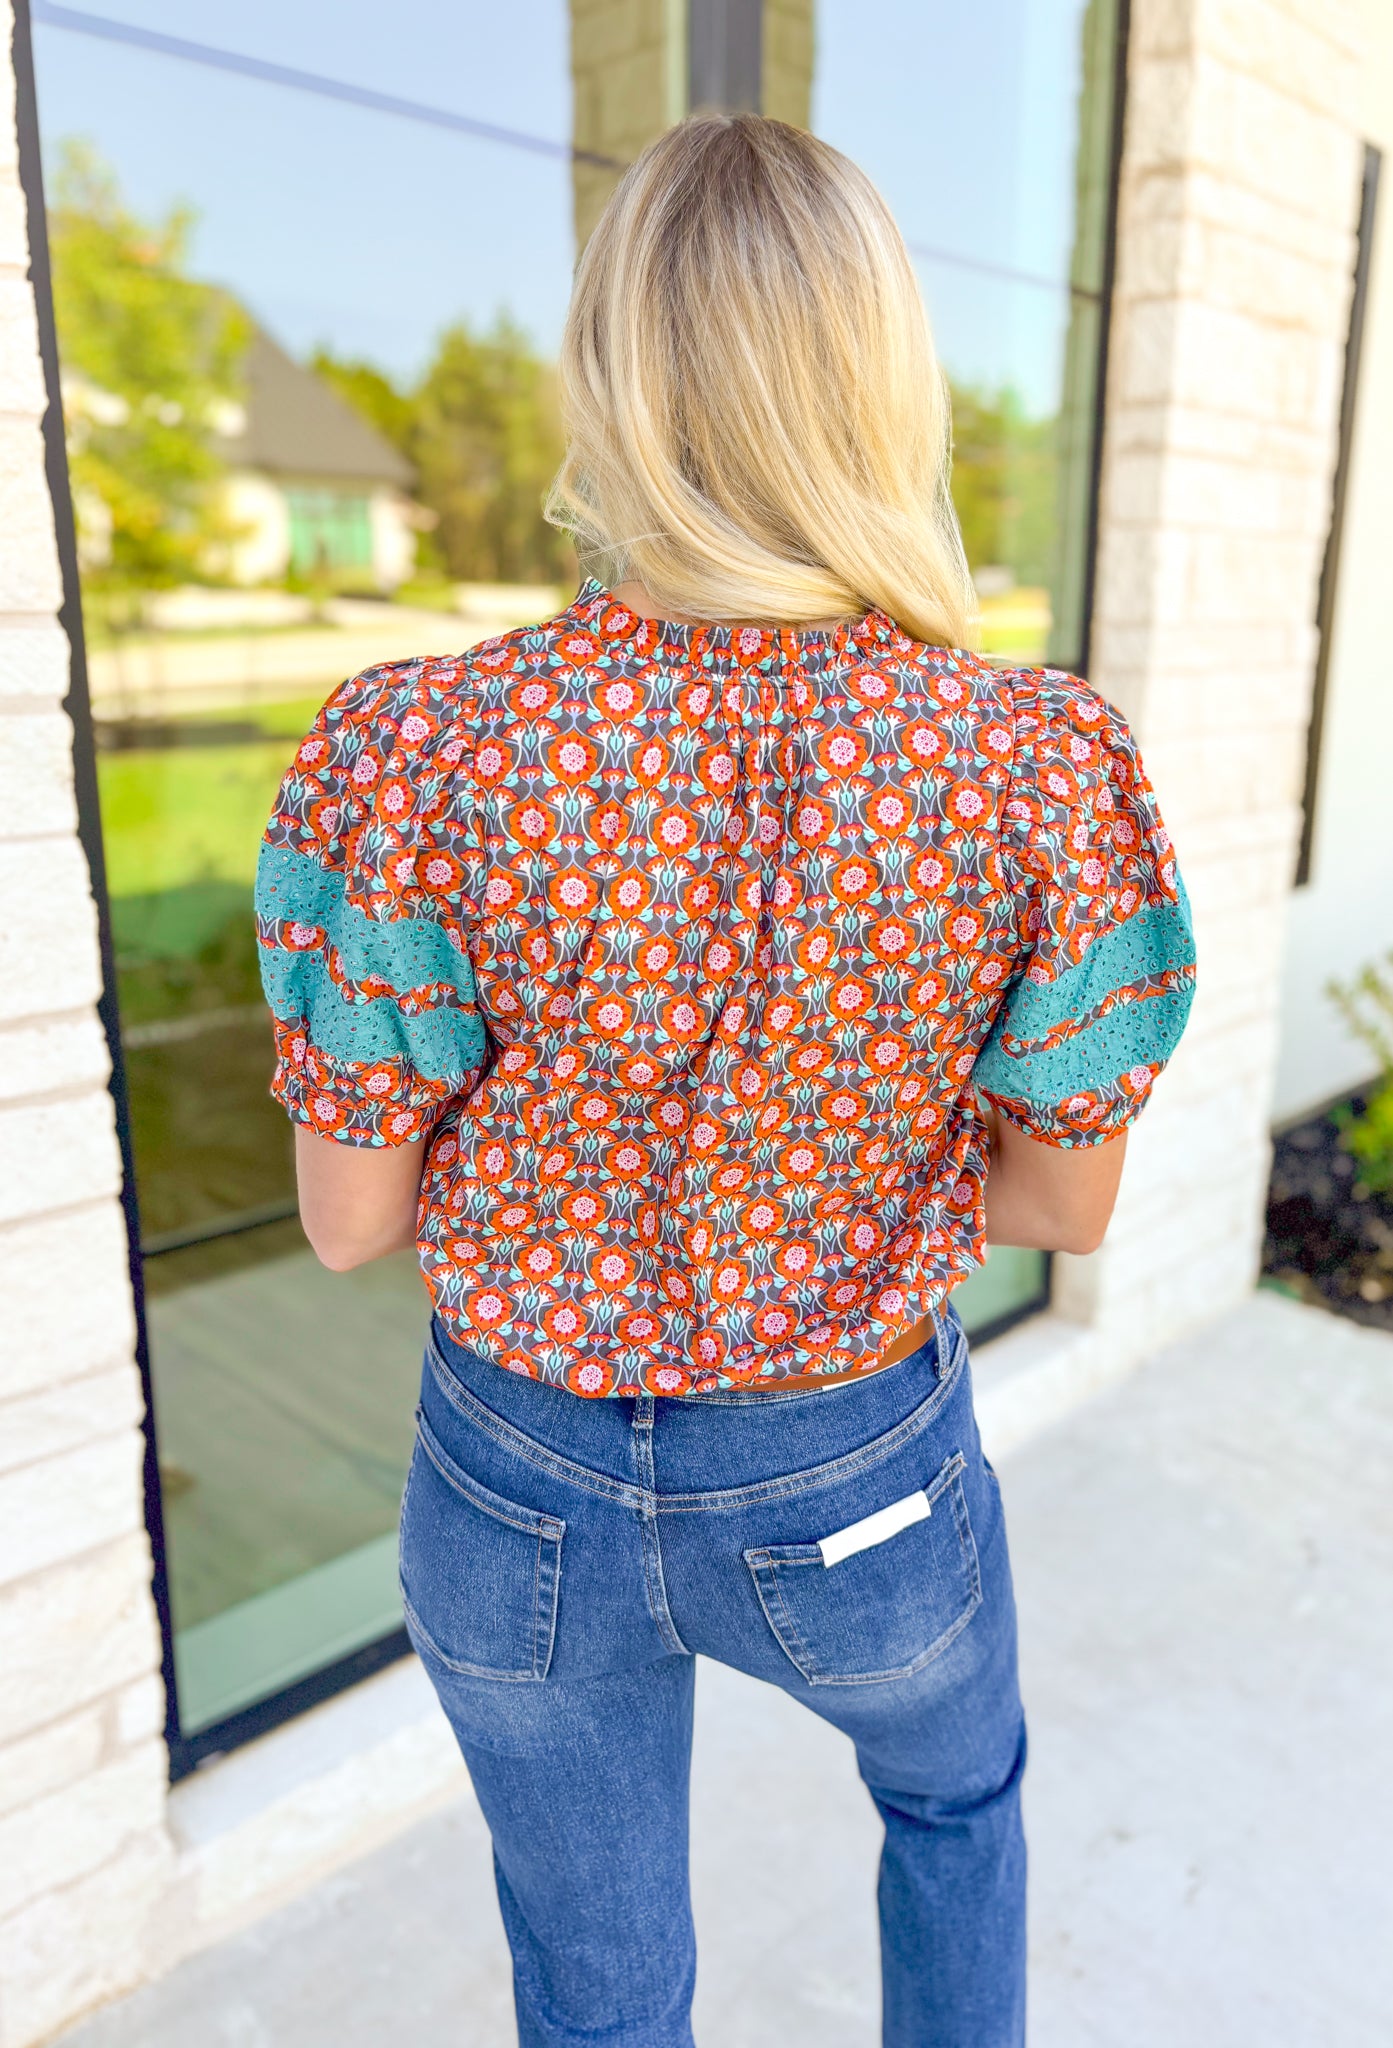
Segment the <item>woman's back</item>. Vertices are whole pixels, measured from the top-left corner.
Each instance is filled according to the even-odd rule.
[[[490,1832],[523,2040],[690,2048],[694,1953],[687,1888],[688,1769],[697,1653],[775,1683],[848,1734],[886,1830],[879,1888],[886,2048],[1024,2042],[1023,1732],[1002,1504],[975,1427],[965,1340],[948,1292],[993,1243],[1088,1250],[1107,1226],[1128,1127],[1183,1027],[1193,979],[1188,909],[1127,725],[1083,683],[1047,670],[1003,672],[964,652],[973,598],[949,497],[946,394],[905,246],[869,180],[825,145],[775,121],[710,116],[670,130],[627,170],[581,258],[559,369],[568,445],[550,508],[619,591],[589,581],[561,616],[446,660],[389,664],[343,686],[302,745],[270,823],[257,886],[261,941],[308,1234],[329,1265],[353,1266],[416,1239],[435,1304],[400,1539],[404,1620],[464,1752]]]
[[[422,1187],[421,1256],[437,1309],[456,1335],[512,1369],[596,1395],[829,1379],[867,1370],[981,1258],[986,1144],[978,1088],[1029,1134],[1063,1145],[1118,1130],[1134,1115],[1183,1023],[1191,982],[1188,923],[1165,836],[1124,723],[1082,683],[1048,671],[999,672],[970,655],[912,641],[882,613],[827,632],[682,626],[646,621],[591,582],[561,617],[448,659],[371,670],[331,699],[285,782],[262,863],[261,934],[279,1030],[278,1093],[296,1115],[327,1134],[393,1144],[436,1121]]]

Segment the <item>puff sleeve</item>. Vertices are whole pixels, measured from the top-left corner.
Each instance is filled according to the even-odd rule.
[[[284,780],[261,847],[255,890],[262,986],[274,1020],[277,1053],[271,1091],[294,1121],[340,1141],[360,1145],[396,1145],[423,1136],[451,1100],[466,1091],[486,1059],[487,1039],[467,947],[473,823],[469,776],[462,773],[457,663],[414,662],[367,671],[335,691],[301,745]]]
[[[1003,809],[1001,867],[1016,904],[1021,962],[974,1069],[974,1083],[1004,1117],[1034,1139],[1068,1148],[1116,1137],[1138,1114],[1182,1034],[1193,994],[1195,959],[1188,899],[1132,734],[1120,714],[1081,682],[1046,670],[1013,677],[1016,744],[1011,784]]]

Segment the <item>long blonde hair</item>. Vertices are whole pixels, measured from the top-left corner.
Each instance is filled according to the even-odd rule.
[[[627,169],[580,261],[559,364],[568,449],[548,502],[548,517],[574,534],[582,564],[608,582],[639,579],[667,612],[792,625],[879,608],[920,641],[959,646],[967,637],[974,597],[949,492],[949,401],[915,276],[894,219],[870,179],[836,149],[781,121],[747,115],[695,115],[663,134]]]

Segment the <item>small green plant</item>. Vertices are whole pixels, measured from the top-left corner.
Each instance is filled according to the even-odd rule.
[[[1361,1182],[1373,1193],[1393,1194],[1393,950],[1382,961],[1366,966],[1350,983],[1328,983],[1328,992],[1353,1036],[1370,1049],[1378,1063],[1378,1078],[1368,1093],[1362,1113],[1346,1108],[1336,1113],[1343,1147],[1357,1160]]]

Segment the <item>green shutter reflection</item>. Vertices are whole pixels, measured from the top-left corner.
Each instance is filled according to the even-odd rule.
[[[346,571],[371,569],[372,541],[368,498],[331,491],[288,488],[285,493],[289,518],[291,573],[304,579]]]

